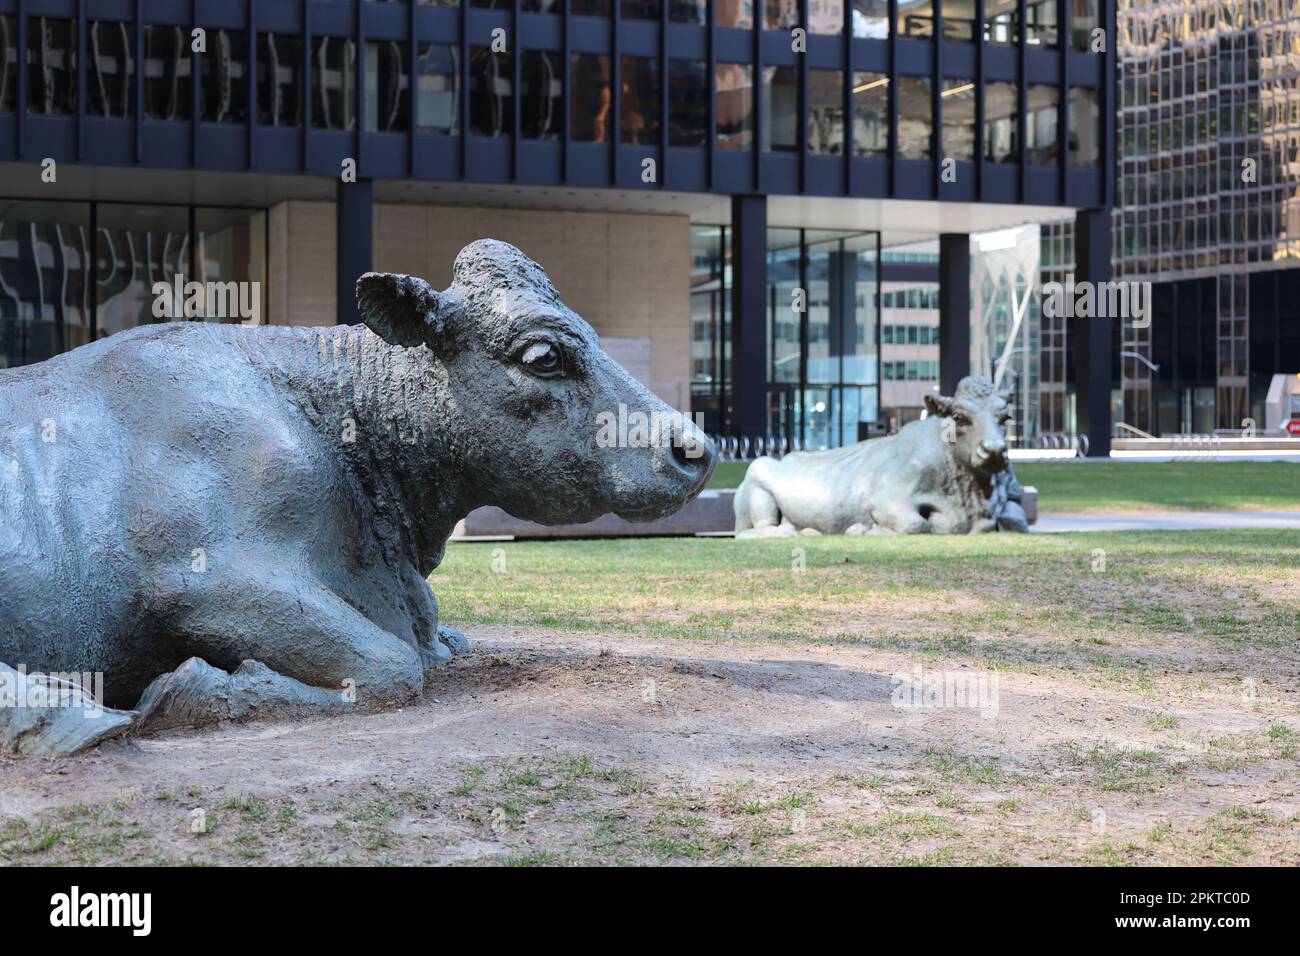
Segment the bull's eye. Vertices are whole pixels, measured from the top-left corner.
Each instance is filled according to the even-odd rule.
[[[559,374],[562,370],[561,354],[556,346],[547,342],[537,342],[525,348],[519,357],[519,361],[533,374],[543,377],[550,377]]]
[[[970,424],[970,420],[967,416],[960,414],[954,414],[953,417],[955,424],[960,427],[965,427]]]

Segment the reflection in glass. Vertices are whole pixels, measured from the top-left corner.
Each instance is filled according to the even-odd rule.
[[[802,313],[794,307],[796,290],[802,288],[800,234],[799,229],[769,229],[767,240],[768,247],[767,268],[768,279],[767,350],[770,383],[798,383],[800,379],[801,333]]]
[[[611,7],[610,0],[571,0],[570,13],[578,15],[609,17],[611,13]]]
[[[73,20],[30,15],[27,20],[28,56],[28,112],[43,114],[60,114],[75,113],[77,108],[76,56],[77,44],[76,26]]]
[[[406,59],[408,43],[391,40],[367,41],[365,51],[365,127],[367,131],[405,132],[408,126],[409,106],[409,71]]]
[[[898,0],[897,6],[898,10],[897,32],[900,37],[927,38],[934,36],[934,23],[933,0]]]
[[[218,29],[207,31],[207,52],[199,56],[202,118],[206,122],[229,123],[247,123],[248,89],[247,36],[244,32]]]
[[[460,80],[459,47],[448,44],[432,43],[420,43],[416,65],[416,123],[418,131],[424,133],[434,132],[454,135],[459,132],[459,98]]]
[[[1001,46],[1018,44],[1019,38],[1019,0],[985,0],[984,38],[987,44]],[[1050,0],[1054,4],[1056,0]]]
[[[659,20],[661,15],[660,0],[620,0],[620,12],[623,19],[653,20]]]
[[[669,60],[669,143],[673,146],[703,146],[707,144],[709,91],[706,61],[699,60],[675,60]]]
[[[561,53],[538,50],[524,50],[521,66],[521,138],[538,140],[553,140],[560,138],[563,122],[563,62]]]
[[[700,25],[705,25],[708,21],[708,0],[670,0],[669,15],[671,21],[675,22]]]
[[[488,47],[477,46],[471,48],[469,68],[469,132],[482,136],[494,138],[508,138],[512,136],[513,116],[513,67],[510,53],[495,53]]]
[[[1059,158],[1058,139],[1059,91],[1055,85],[1039,84],[1029,84],[1028,95],[1026,134],[1026,162],[1045,165],[1057,163]]]
[[[763,103],[764,115],[761,127],[762,147],[765,151],[792,152],[799,150],[799,68],[766,66],[763,69],[764,90]]]
[[[808,124],[807,135],[809,152],[816,154],[841,155],[843,151],[844,127],[843,74],[838,70],[809,69],[808,74]]]
[[[1070,0],[1071,22],[1071,44],[1074,50],[1087,51],[1091,49],[1092,37],[1092,31],[1100,26],[1097,0]]]
[[[256,302],[257,316],[261,322],[265,322],[266,286],[266,214],[263,210],[197,207],[195,213],[197,282],[259,283],[260,301]],[[224,314],[209,316],[215,321],[238,322],[244,319],[236,310],[227,309]],[[250,304],[252,288],[240,292],[241,304]]]
[[[985,85],[984,156],[986,160],[994,162],[1018,162],[1018,119],[1017,88],[1015,84],[1006,82],[990,82]]]
[[[691,414],[703,416],[704,430],[710,434],[722,431],[722,411],[728,400],[727,373],[730,360],[730,330],[726,319],[730,304],[730,268],[727,262],[727,228],[720,226],[691,226],[691,290]]]
[[[941,93],[942,127],[942,158],[963,162],[975,161],[976,87],[972,78],[946,78]]]
[[[1027,9],[1026,43],[1031,46],[1046,48],[1057,48],[1058,41],[1057,0],[1028,0]]]
[[[103,117],[129,117],[133,114],[134,26],[128,22],[92,21],[87,26],[87,115]],[[5,109],[4,71],[0,69],[0,112]],[[5,54],[4,26],[0,23],[0,58]]]
[[[786,30],[799,26],[800,0],[764,0],[764,27],[769,30]]]
[[[191,115],[191,91],[192,63],[189,51],[188,34],[181,26],[144,25],[144,63],[143,67],[145,116],[153,119],[176,120],[189,120]]]
[[[886,39],[889,34],[889,21],[888,0],[854,0],[852,12],[852,35],[857,38],[871,38]]]
[[[659,142],[660,128],[660,85],[657,59],[624,55],[620,60],[620,143],[655,146]]]
[[[17,19],[11,15],[0,15],[0,113],[15,112],[17,97],[18,44]]]
[[[899,111],[898,136],[898,156],[905,159],[929,159],[931,155],[931,144],[933,131],[931,79],[927,77],[902,76],[898,78],[898,107]]]
[[[99,203],[97,209],[95,290],[98,309],[97,333],[100,338],[130,328],[165,320],[154,316],[154,284],[160,282],[172,284],[179,273],[189,279],[190,265],[189,214],[187,207]],[[170,303],[174,316],[176,306]]]
[[[940,0],[940,9],[943,20],[943,35],[944,39],[969,42],[973,41],[975,32],[975,0]]]
[[[298,35],[261,33],[259,37],[258,82],[259,89],[258,122],[263,125],[296,127],[302,123],[302,40]]]
[[[578,142],[604,143],[611,139],[610,118],[612,99],[610,81],[609,57],[602,54],[579,53],[571,55],[571,85],[570,138]]]
[[[715,73],[716,111],[715,146],[719,149],[751,149],[753,144],[753,73],[751,64],[717,62]]]
[[[844,0],[809,0],[808,4],[809,26],[809,33],[819,35],[839,35],[843,32],[845,9]]]
[[[888,156],[889,118],[889,77],[885,74],[870,72],[855,72],[853,91],[853,149],[856,156]]]
[[[313,124],[314,128],[348,130],[356,126],[356,45],[352,39],[340,37],[321,37],[316,40],[313,63]]]
[[[719,27],[750,29],[754,26],[753,15],[755,0],[715,0],[715,24]]]
[[[9,368],[45,360],[88,341],[92,291],[89,273],[90,253],[90,204],[59,202],[52,203],[0,201],[0,368]]]
[[[1072,166],[1097,166],[1100,160],[1100,147],[1101,129],[1098,90],[1080,87],[1070,87],[1069,99],[1068,158]]]
[[[859,441],[866,423],[876,422],[878,409],[877,312],[878,283],[876,274],[877,234],[787,229],[768,230],[768,288],[766,326],[769,390],[768,433],[802,441],[809,448],[835,447]],[[805,290],[803,312],[793,309],[795,291]]]

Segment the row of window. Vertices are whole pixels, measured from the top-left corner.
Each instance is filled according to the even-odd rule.
[[[757,8],[765,30],[788,30],[803,26],[813,35],[840,35],[847,25],[856,38],[887,38],[891,31],[888,0],[809,0],[807,25],[801,22],[801,4],[795,0],[765,0],[761,3],[732,1],[714,4],[714,25],[724,28],[753,29]],[[1057,0],[1028,0],[1023,32],[1019,22],[1019,0],[986,0],[982,32],[986,44],[1015,45],[1023,38],[1028,45],[1043,48],[1058,47]],[[898,0],[893,33],[910,38],[932,38],[936,31],[936,12],[942,17],[942,34],[946,40],[971,42],[975,39],[977,23],[974,0]],[[1097,0],[1070,0],[1070,38],[1074,49],[1090,50],[1092,30],[1100,25]],[[703,25],[708,23],[710,0],[666,0],[668,19],[675,23]],[[618,14],[625,20],[661,20],[665,4],[657,0],[617,0]],[[610,17],[615,8],[615,0],[570,0],[569,13],[581,16]],[[522,0],[520,10],[531,13],[559,13],[564,11],[563,0]],[[514,10],[514,0],[470,0],[473,8]],[[415,0],[421,6],[462,7],[461,0]],[[407,0],[373,0],[402,3]]]
[[[470,47],[468,112],[470,133],[490,137],[513,136],[517,95],[521,138],[546,140],[562,137],[566,84],[571,93],[568,134],[576,142],[610,143],[616,121],[620,143],[655,145],[661,138],[661,78],[658,59],[626,55],[619,59],[619,111],[612,116],[612,59],[606,54],[573,53],[567,65],[559,52],[522,50],[517,91],[513,55]],[[854,72],[851,119],[844,118],[844,73],[834,70],[809,69],[801,120],[801,70],[794,67],[762,67],[764,116],[755,124],[752,64],[719,62],[712,77],[717,97],[713,141],[721,149],[751,149],[757,125],[764,151],[798,151],[805,143],[812,154],[843,155],[848,135],[855,156],[890,156],[890,76],[878,73]],[[361,97],[367,131],[407,132],[459,134],[462,65],[459,46],[420,42],[412,70],[409,45],[393,41],[367,41],[364,76],[357,90],[357,45],[351,38],[314,37],[310,121],[313,129],[355,129]],[[184,27],[145,25],[143,95],[146,118],[189,122],[192,114],[194,66],[198,62],[200,118],[208,123],[247,123],[249,67],[247,34],[237,31],[209,30],[207,52],[195,59]],[[37,114],[76,112],[75,29],[73,21],[34,17],[29,22],[28,110]],[[103,117],[131,117],[135,75],[132,26],[126,23],[95,21],[88,24],[87,113]],[[304,122],[304,40],[298,35],[259,33],[256,121],[265,126],[299,126]],[[706,61],[670,59],[668,69],[668,143],[676,147],[707,144],[710,82]],[[898,156],[910,159],[931,158],[934,108],[930,77],[898,76]],[[1019,90],[1015,83],[992,82],[985,85],[984,158],[995,163],[1019,161]],[[942,158],[975,160],[976,84],[972,78],[948,78],[942,85]],[[1024,159],[1048,165],[1058,161],[1059,89],[1053,85],[1028,86]],[[1076,86],[1070,90],[1068,152],[1074,165],[1096,165],[1100,153],[1100,132],[1097,91]],[[17,85],[13,17],[0,17],[0,111],[13,111]]]
[[[906,361],[886,361],[882,363],[883,381],[937,381],[939,377],[939,361],[920,361],[908,360]]]
[[[907,325],[887,324],[882,326],[881,337],[882,345],[939,345],[939,330],[937,326],[925,325]],[[937,309],[937,290],[935,296],[935,302],[932,307]]]
[[[882,293],[882,308],[939,309],[938,290],[937,286],[932,288],[911,288],[904,290],[886,291]],[[936,256],[932,261],[938,261]]]

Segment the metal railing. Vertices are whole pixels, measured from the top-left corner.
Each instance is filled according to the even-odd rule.
[[[1045,450],[1066,450],[1073,449],[1077,457],[1086,457],[1089,449],[1089,440],[1087,434],[1077,434],[1062,432],[1054,432],[1050,433],[1040,433],[1035,439],[1032,447]]]
[[[756,437],[715,434],[710,436],[717,450],[718,460],[724,462],[750,461],[765,456],[780,458],[790,452],[804,450],[802,442],[797,436],[792,440],[787,436],[774,436],[770,434]]]

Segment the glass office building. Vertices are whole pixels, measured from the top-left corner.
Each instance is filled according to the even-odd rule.
[[[366,268],[443,273],[450,243],[490,233],[517,243],[542,264],[623,361],[672,404],[704,414],[712,432],[781,436],[814,448],[854,441],[880,423],[880,254],[890,246],[1109,207],[1113,194],[1113,44],[1098,53],[1089,38],[1113,28],[1114,6],[1083,0],[978,4],[938,0],[234,0],[0,0],[0,365],[19,366],[156,318],[152,285],[176,278],[259,283],[263,315],[272,322],[356,321],[350,283]],[[965,282],[954,251],[940,265],[939,284]],[[945,306],[945,316],[969,307],[969,290]],[[956,349],[940,377],[961,372]]]
[[[1114,337],[1114,405],[1116,419],[1152,435],[1242,430],[1250,418],[1262,427],[1265,396],[1273,373],[1300,373],[1300,326],[1295,305],[1300,299],[1300,120],[1300,8],[1291,0],[1186,0],[1176,3],[1121,0],[1118,13],[1119,40],[1118,191],[1114,223],[1114,277],[1153,283],[1153,314],[1147,329],[1127,323]],[[1044,264],[1057,280],[1073,266],[1072,228],[1060,223],[1044,234]],[[1044,365],[1044,385],[1062,394],[1053,430],[1069,431],[1069,363],[1054,358]],[[1062,350],[1063,331],[1047,331],[1044,352]]]

